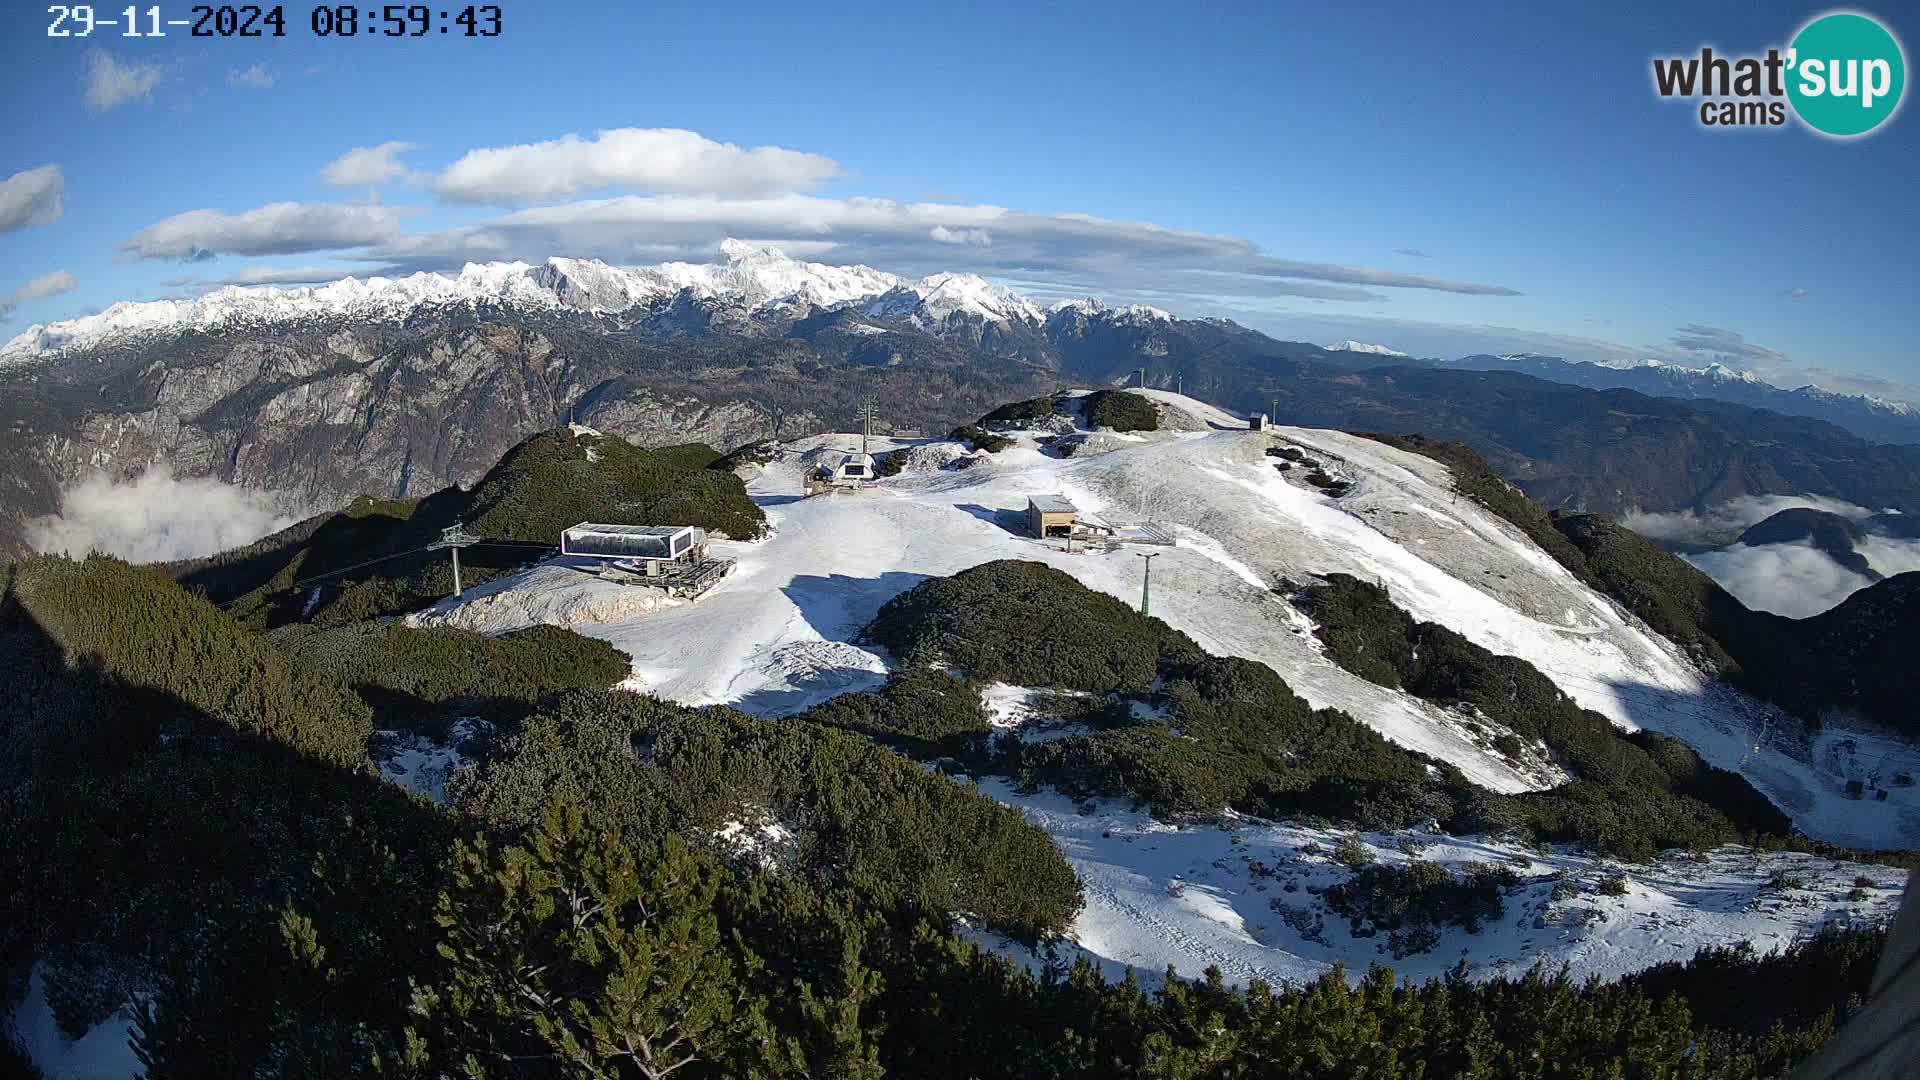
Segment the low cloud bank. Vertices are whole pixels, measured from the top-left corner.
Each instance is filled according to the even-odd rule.
[[[1704,513],[1691,510],[1661,513],[1632,512],[1622,517],[1622,524],[1648,538],[1663,544],[1719,546],[1734,542],[1748,528],[1783,510],[1799,508],[1810,508],[1829,512],[1858,521],[1870,516],[1872,511],[1845,501],[1827,497],[1770,495],[1766,496],[1743,496],[1709,507]]]
[[[1841,603],[1852,593],[1871,584],[1867,578],[1846,570],[1809,541],[1751,546],[1736,544],[1723,549],[1682,556],[1716,581],[1747,606],[1797,619],[1819,614]],[[1880,570],[1878,563],[1869,555],[1869,562]]]
[[[1860,523],[1866,532],[1853,546],[1877,574],[1887,577],[1920,570],[1920,539],[1889,535],[1886,516],[1869,523],[1876,515],[1869,509],[1832,498],[1792,496],[1746,496],[1717,505],[1701,513],[1692,512],[1628,515],[1622,523],[1661,544],[1686,550],[1682,557],[1704,572],[1749,607],[1795,618],[1817,615],[1837,605],[1874,581],[1843,566],[1809,540],[1751,546],[1737,541],[1747,528],[1782,510],[1803,507],[1827,511]]]
[[[95,550],[138,563],[196,558],[244,545],[294,523],[296,519],[281,512],[269,495],[205,478],[177,478],[162,464],[131,481],[117,482],[103,475],[92,476],[64,493],[62,512],[27,523],[27,542],[37,550],[81,557]]]

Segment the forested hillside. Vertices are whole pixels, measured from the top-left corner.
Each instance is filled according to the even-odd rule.
[[[167,573],[218,602],[251,626],[272,627],[301,621],[332,627],[409,611],[453,592],[451,563],[445,553],[424,550],[446,528],[459,523],[473,536],[492,541],[464,552],[465,585],[480,584],[557,546],[561,530],[586,520],[615,524],[675,524],[704,528],[718,536],[752,540],[764,531],[767,519],[719,453],[699,443],[648,450],[594,431],[562,429],[536,434],[517,445],[471,489],[448,488],[418,500],[357,499],[342,511],[318,516],[236,551],[163,566]]]
[[[1158,991],[1105,982],[1086,964],[1034,972],[953,937],[954,915],[1044,939],[1077,905],[1077,886],[1044,837],[967,787],[835,730],[834,718],[769,723],[604,691],[570,692],[503,724],[453,811],[409,797],[365,770],[366,713],[348,706],[353,669],[305,641],[292,658],[154,573],[112,562],[40,561],[12,571],[0,620],[10,657],[3,720],[10,743],[50,751],[10,756],[1,810],[11,843],[0,857],[4,984],[16,1000],[32,974],[65,1024],[82,1031],[131,999],[145,1002],[132,1031],[148,1076],[726,1076],[1181,1077],[1251,1072],[1311,1076],[1410,1076],[1474,1066],[1513,1076],[1609,1075],[1625,1059],[1664,1075],[1767,1076],[1822,1042],[1869,973],[1879,935],[1824,936],[1774,959],[1719,956],[1607,986],[1579,986],[1545,975],[1398,988],[1384,970],[1351,987],[1339,972],[1301,988],[1168,982]],[[1142,624],[1096,682],[1137,692],[1159,662],[1191,663],[1177,639]],[[908,727],[915,698],[898,694],[849,709],[879,728]],[[136,598],[109,642],[87,628],[100,589]],[[444,659],[408,648],[387,654],[416,686],[436,686]],[[940,610],[924,605],[880,632],[915,635]],[[1757,1006],[1729,1015],[1717,1002],[1734,990]],[[270,696],[237,699],[217,688],[245,683]],[[746,824],[762,843],[738,845],[729,823]],[[1172,691],[1201,709],[1207,691]],[[1029,659],[996,661],[1036,675]]]

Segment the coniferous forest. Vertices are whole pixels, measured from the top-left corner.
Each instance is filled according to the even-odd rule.
[[[1880,933],[1831,931],[1771,957],[1720,949],[1607,985],[1576,983],[1555,972],[1402,985],[1388,969],[1330,974],[1305,986],[1227,986],[1216,972],[1112,983],[1083,961],[1012,962],[955,933],[961,923],[1046,948],[1081,905],[1080,884],[1046,836],[966,784],[911,760],[959,752],[977,768],[1181,809],[1214,800],[1367,823],[1464,794],[1460,782],[1415,783],[1392,749],[1342,717],[1290,706],[1283,682],[1202,655],[1163,626],[1080,588],[1026,564],[992,564],[902,595],[872,629],[909,663],[893,684],[777,723],[599,689],[615,672],[604,647],[561,631],[489,640],[449,631],[331,630],[261,636],[156,572],[101,558],[20,562],[0,582],[6,739],[0,891],[0,958],[9,1002],[37,975],[61,1023],[78,1033],[131,1002],[137,1050],[149,1076],[692,1077],[1773,1076],[1817,1047],[1856,1005],[1880,949]],[[1117,729],[1087,745],[1004,759],[979,746],[978,698],[957,676],[919,668],[939,656],[971,670],[1123,691],[1163,678],[1190,740]],[[373,730],[441,730],[454,712],[490,722],[445,807],[405,793],[368,767]],[[996,647],[993,620],[1022,617],[1022,598],[1060,612],[1050,656]],[[1294,732],[1336,752],[1301,766],[1248,763],[1250,741]],[[728,824],[787,826],[759,847],[723,843]],[[1376,882],[1338,902],[1381,903]]]

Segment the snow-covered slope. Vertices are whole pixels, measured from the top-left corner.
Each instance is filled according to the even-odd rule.
[[[1920,789],[1895,789],[1887,802],[1863,803],[1845,796],[1851,761],[1842,732],[1826,731],[1815,746],[1773,709],[1705,679],[1671,646],[1578,581],[1508,524],[1454,493],[1444,465],[1347,434],[1289,427],[1249,433],[1242,418],[1170,392],[1144,393],[1185,413],[1199,430],[1152,432],[1103,452],[1057,458],[1029,438],[963,468],[912,469],[859,492],[802,499],[800,459],[846,435],[802,440],[749,483],[775,530],[760,543],[717,545],[739,568],[699,602],[640,615],[572,622],[634,656],[632,687],[691,704],[727,703],[758,715],[779,716],[884,680],[891,659],[858,641],[861,629],[887,600],[921,581],[999,558],[1038,560],[1131,603],[1139,599],[1141,565],[1132,550],[1070,553],[1026,535],[1020,516],[1029,495],[1058,494],[1115,525],[1151,519],[1178,538],[1154,563],[1153,612],[1212,652],[1266,662],[1312,705],[1340,708],[1398,743],[1454,764],[1480,785],[1509,792],[1552,786],[1565,778],[1548,764],[1505,758],[1456,714],[1353,676],[1323,657],[1309,619],[1272,588],[1279,579],[1340,572],[1383,583],[1414,616],[1445,624],[1491,650],[1529,659],[1575,699],[1629,729],[1647,727],[1686,739],[1711,763],[1742,772],[1811,835],[1873,849],[1920,845]],[[1344,958],[1365,968],[1374,942],[1304,945],[1232,857],[1219,830],[1173,829],[1111,805],[1083,818],[1062,799],[990,789],[1053,833],[1089,884],[1089,906],[1074,931],[1081,945],[1111,962],[1156,967],[1172,959],[1186,972],[1238,955],[1228,973],[1299,975]],[[1645,886],[1566,934],[1500,930],[1493,951],[1522,966],[1535,949],[1605,975],[1688,953],[1686,945],[1792,933],[1830,914],[1827,903],[1797,902],[1759,917],[1743,906],[1774,869],[1732,872],[1725,861],[1696,868],[1663,865],[1636,873]],[[473,624],[463,607],[484,603],[485,626],[498,631],[550,617],[551,566],[491,584],[484,600],[444,603],[420,619]],[[1348,486],[1336,497],[1276,470],[1266,448],[1297,447]],[[1259,826],[1272,863],[1299,846],[1306,833],[1290,826]],[[991,703],[1002,725],[1018,724],[1018,688],[1000,688]],[[1473,940],[1464,936],[1431,956],[1442,969]],[[1555,855],[1555,864],[1590,877],[1598,865]],[[1866,754],[1913,757],[1910,747],[1875,743]],[[1635,929],[1679,927],[1635,942]],[[1822,889],[1852,873],[1824,871]],[[1478,859],[1517,856],[1485,849]]]
[[[1429,950],[1395,957],[1384,932],[1360,936],[1319,895],[1350,875],[1332,856],[1347,836],[1324,828],[1229,817],[1223,826],[1175,826],[1114,802],[1086,809],[1055,793],[1023,794],[1003,780],[983,782],[982,791],[1019,809],[1053,837],[1082,880],[1088,904],[1073,926],[1073,946],[1117,979],[1130,969],[1150,980],[1171,965],[1184,977],[1216,965],[1231,983],[1308,981],[1341,962],[1354,978],[1378,961],[1415,980],[1442,976],[1464,960],[1471,976],[1518,975],[1543,962],[1551,972],[1566,964],[1575,978],[1616,978],[1664,961],[1690,959],[1701,946],[1749,943],[1765,954],[1827,924],[1864,925],[1885,922],[1899,906],[1905,874],[1887,866],[1844,863],[1798,853],[1760,853],[1730,846],[1699,857],[1674,852],[1649,865],[1626,865],[1573,853],[1420,832],[1363,835],[1359,843],[1375,863],[1394,866],[1415,858],[1445,867],[1456,876],[1475,862],[1512,869],[1521,880],[1505,897],[1505,914],[1474,931],[1446,926]],[[1039,958],[1017,945],[980,934],[981,941],[1016,957]]]
[[[0,358],[19,359],[122,341],[153,334],[236,329],[327,320],[398,321],[423,308],[487,304],[527,311],[569,311],[592,315],[615,314],[681,297],[726,303],[749,313],[804,313],[807,309],[866,303],[877,313],[937,323],[957,313],[993,323],[1016,319],[1038,324],[1045,314],[1027,298],[970,274],[936,274],[915,282],[863,266],[836,266],[793,259],[776,249],[729,240],[722,243],[722,261],[711,264],[675,262],[627,269],[596,261],[555,258],[537,266],[516,262],[468,265],[457,274],[421,273],[399,278],[349,278],[312,288],[226,287],[195,299],[116,304],[99,314],[64,322],[32,326],[0,347]]]
[[[1067,315],[1081,317],[1108,317],[1118,321],[1145,324],[1171,321],[1173,316],[1164,310],[1147,305],[1136,304],[1113,308],[1095,297],[1075,300],[1058,302],[1047,309],[1048,315]]]

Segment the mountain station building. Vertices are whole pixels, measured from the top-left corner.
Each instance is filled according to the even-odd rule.
[[[1080,512],[1071,501],[1060,495],[1043,495],[1030,497],[1027,512],[1030,531],[1039,539],[1072,537]]]
[[[563,531],[560,546],[562,555],[606,561],[609,572],[600,576],[666,589],[670,595],[698,596],[732,568],[732,560],[709,558],[707,530],[690,526],[643,526],[584,522]]]

